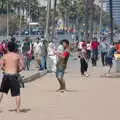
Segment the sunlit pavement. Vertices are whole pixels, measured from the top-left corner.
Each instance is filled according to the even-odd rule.
[[[68,92],[62,93],[57,93],[56,90],[59,87],[54,74],[49,74],[33,82],[27,84],[25,89],[22,90],[22,112],[18,114],[14,111],[11,109],[14,109],[15,105],[14,98],[11,99],[11,97],[5,96],[1,105],[0,106],[0,120],[120,120],[120,78],[111,78],[99,77],[102,75],[106,72],[107,72],[108,67],[104,67],[104,68],[99,65],[98,67],[94,68],[90,65],[89,72],[90,76],[88,78],[82,77],[81,78],[79,67],[79,61],[70,61],[68,65],[68,70],[66,71],[65,78],[67,84]]]

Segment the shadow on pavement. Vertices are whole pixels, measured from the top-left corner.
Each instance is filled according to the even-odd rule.
[[[70,89],[66,89],[68,90],[65,90],[65,92],[78,92],[80,91]]]
[[[49,93],[50,92],[57,93],[56,90],[42,90],[39,92],[48,92]],[[73,89],[70,90],[68,89],[63,92],[80,92],[76,90],[71,90]]]
[[[4,112],[0,110],[0,113],[2,113]]]
[[[22,109],[21,108],[20,113],[26,113],[32,110],[30,109]],[[16,112],[16,109],[12,109],[10,110],[8,111],[10,112]]]

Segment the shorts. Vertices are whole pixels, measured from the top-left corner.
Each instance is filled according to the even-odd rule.
[[[65,71],[64,69],[57,69],[56,72],[56,78],[60,80],[63,80],[64,75]]]
[[[113,61],[112,57],[107,57],[106,60],[108,65],[113,65]]]
[[[1,82],[0,92],[8,94],[9,90],[11,91],[11,95],[12,97],[19,96],[20,96],[20,84],[18,80],[18,75],[16,74],[7,74],[5,73],[3,77],[2,84]]]

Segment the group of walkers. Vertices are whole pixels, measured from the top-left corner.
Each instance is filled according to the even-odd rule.
[[[87,76],[89,75],[84,73],[87,72],[88,68],[88,66],[91,60],[92,66],[97,66],[97,63],[100,58],[101,60],[101,62],[103,66],[109,66],[110,68],[108,72],[110,72],[113,64],[114,53],[119,51],[117,50],[116,46],[117,45],[113,43],[109,43],[105,38],[100,42],[98,42],[97,38],[95,38],[90,42],[86,42],[84,41],[79,43],[78,48],[78,57],[80,58],[81,70],[81,75],[83,75]]]
[[[3,93],[9,94],[8,93],[8,91],[11,90],[11,95],[16,98],[16,107],[17,105],[16,111],[20,113],[20,95],[21,81],[19,78],[19,73],[23,70],[25,69],[30,70],[30,64],[33,59],[34,59],[36,63],[36,66],[40,72],[42,70],[47,70],[49,73],[54,72],[56,75],[56,77],[60,86],[60,88],[56,91],[59,92],[64,92],[66,89],[66,84],[64,79],[63,79],[67,65],[71,50],[71,45],[69,41],[68,40],[64,40],[60,41],[59,45],[55,46],[57,45],[52,41],[49,42],[43,39],[38,38],[34,41],[32,41],[28,38],[25,39],[22,44],[17,44],[20,42],[16,42],[16,38],[12,38],[10,41],[1,43],[2,49],[0,49],[1,61],[1,68],[3,71],[3,78],[0,89],[1,94],[0,101],[1,102],[3,97]],[[110,65],[109,73],[111,69],[113,64],[112,61],[115,52],[116,50],[119,54],[120,52],[120,44],[116,44],[116,45],[109,43],[104,39],[100,42],[97,41],[97,38],[95,38],[90,42],[85,42],[85,41],[75,44],[75,48],[76,48],[75,52],[77,52],[80,60],[81,74],[83,76],[89,77],[88,73],[87,73],[90,61],[92,61],[91,62],[93,66],[97,66],[97,61],[99,60],[99,56],[101,53],[101,57],[102,65],[105,66]]]
[[[6,52],[2,51],[4,52],[2,55],[1,62],[0,60],[1,69],[3,72],[3,77],[0,89],[1,94],[0,99],[0,104],[3,98],[3,93],[8,94],[9,90],[11,91],[11,96],[16,98],[16,112],[20,112],[21,97],[20,93],[21,83],[20,75],[19,73],[25,69],[25,66],[29,71],[30,63],[31,59],[35,59],[38,66],[39,70],[48,69],[50,73],[51,72],[55,72],[57,80],[58,80],[60,87],[57,91],[64,92],[66,88],[66,85],[64,79],[63,79],[68,60],[70,54],[69,49],[69,42],[70,41],[66,40],[61,41],[59,46],[55,48],[55,44],[51,41],[47,46],[47,44],[45,40],[41,40],[38,38],[33,44],[27,37],[25,40],[23,44],[22,45],[18,45],[14,37],[11,40],[6,43]]]

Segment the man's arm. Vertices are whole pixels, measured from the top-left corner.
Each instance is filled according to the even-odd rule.
[[[1,61],[1,70],[3,70],[4,72],[5,68],[5,55]]]
[[[18,55],[19,62],[18,65],[18,72],[21,72],[24,68],[24,61],[20,55]]]

